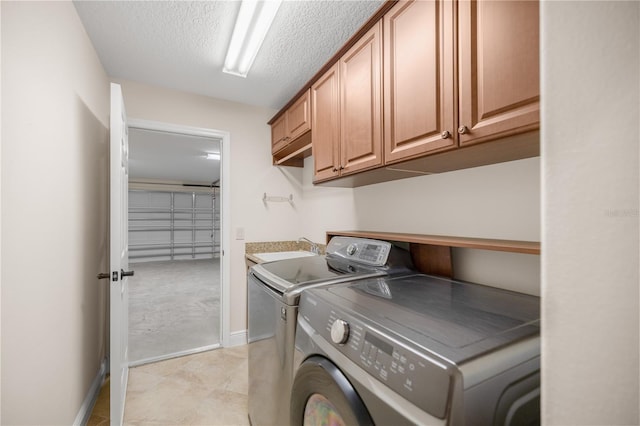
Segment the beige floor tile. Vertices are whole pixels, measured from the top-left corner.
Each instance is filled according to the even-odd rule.
[[[129,381],[125,408],[124,423],[129,426],[230,425],[248,425],[247,408],[248,381],[247,364],[247,346],[231,348],[224,348],[141,366],[130,369]],[[98,400],[93,411],[89,426],[103,426],[109,423],[108,383],[101,391],[101,395],[106,392],[107,397]]]
[[[224,425],[249,425],[248,419],[247,396],[245,395],[229,391],[214,391],[208,397],[207,401],[202,403],[187,420],[187,424],[192,425],[209,425],[213,426]]]
[[[87,426],[109,426],[109,417],[105,417],[99,416],[92,414],[89,419],[87,423]]]
[[[92,416],[95,416],[99,418],[104,418],[109,419],[110,402],[109,398],[110,392],[110,381],[108,376],[104,383],[102,386],[98,397],[92,411]]]

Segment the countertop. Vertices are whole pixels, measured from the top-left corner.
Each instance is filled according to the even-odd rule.
[[[268,242],[251,242],[245,243],[245,258],[249,261],[255,263],[262,263],[264,262],[260,259],[252,255],[258,253],[282,252],[289,251],[311,251],[311,245],[305,241],[300,242],[294,241],[272,241]],[[318,247],[320,250],[320,254],[324,254],[326,249],[326,245],[317,243]]]

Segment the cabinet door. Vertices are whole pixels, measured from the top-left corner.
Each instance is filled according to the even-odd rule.
[[[385,165],[433,151],[455,146],[455,115],[456,109],[454,90],[455,83],[453,41],[454,19],[452,2],[447,0],[400,2],[384,16],[384,129]]]
[[[271,125],[272,141],[272,154],[275,153],[286,146],[288,141],[286,138],[286,111]]]
[[[340,100],[339,73],[339,68],[337,63],[324,74],[311,88],[312,107],[312,146],[314,161],[314,182],[338,176],[340,163],[339,151],[340,137],[340,123],[339,119],[340,111],[339,104]]]
[[[375,167],[382,164],[381,79],[381,43],[380,39],[382,22],[378,22],[375,26],[362,37],[340,60],[341,110],[340,114],[341,126],[341,174],[351,173],[356,171]]]
[[[310,98],[310,92],[308,89],[287,111],[287,133],[291,141],[295,139],[311,129]]]
[[[539,128],[539,3],[535,1],[477,1],[461,0],[458,7],[459,19],[459,81],[460,85],[459,104],[460,115],[459,126],[461,145],[479,142],[497,137],[511,135]]]

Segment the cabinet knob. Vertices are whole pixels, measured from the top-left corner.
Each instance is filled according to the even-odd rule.
[[[468,129],[467,127],[463,125],[458,128],[458,133],[460,134],[464,134],[468,133]]]
[[[441,138],[443,139],[447,139],[451,136],[449,131],[443,131],[441,134]]]
[[[334,173],[338,171],[338,168],[334,167],[332,170]]]
[[[343,170],[346,168],[344,166],[340,166],[339,169],[339,170]]]

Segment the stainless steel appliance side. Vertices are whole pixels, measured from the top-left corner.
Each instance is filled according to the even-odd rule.
[[[248,307],[249,333],[248,337],[249,399],[249,417],[253,426],[270,425],[288,425],[290,389],[292,381],[292,364],[297,310],[297,306],[289,306],[281,301],[281,295],[271,289],[250,272],[248,276]]]

